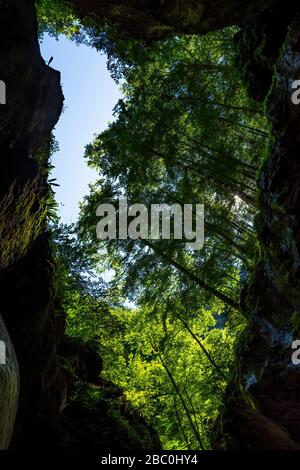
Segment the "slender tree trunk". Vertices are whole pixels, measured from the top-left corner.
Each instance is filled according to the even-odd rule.
[[[150,343],[153,349],[157,354],[161,363],[163,366],[171,382],[173,387],[181,402],[184,409],[192,430],[201,450],[204,450],[204,446],[200,435],[197,430],[190,414],[190,412],[188,408],[181,392],[173,376],[173,375],[167,365],[158,349],[155,346],[151,339],[150,338]]]
[[[190,450],[190,445],[188,439],[186,435],[182,424],[181,421],[179,413],[177,406],[176,396],[173,397],[174,401],[174,407],[175,411],[176,419],[178,423],[179,428],[186,444],[188,450]]]
[[[188,324],[182,317],[178,316],[179,319],[185,328],[196,342],[202,351],[214,368],[222,378],[226,380],[226,376],[225,375],[218,365],[199,339],[194,333],[191,329]]]
[[[195,274],[168,256],[156,247],[154,244],[147,240],[142,240],[144,244],[148,246],[153,249],[156,253],[168,263],[184,274],[188,278],[195,283],[200,287],[226,304],[233,308],[237,310],[239,309],[239,304],[221,292],[208,285]]]

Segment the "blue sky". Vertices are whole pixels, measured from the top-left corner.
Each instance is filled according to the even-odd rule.
[[[88,167],[83,157],[85,146],[93,140],[93,136],[106,128],[109,121],[113,121],[112,110],[121,95],[118,87],[112,79],[106,67],[106,57],[84,45],[78,46],[63,36],[58,41],[46,35],[41,45],[41,53],[46,62],[53,56],[51,67],[61,72],[61,81],[65,100],[64,105],[65,109],[54,131],[55,136],[60,146],[60,151],[54,155],[53,160],[54,169],[52,178],[56,178],[60,187],[56,188],[56,196],[60,207],[59,214],[63,223],[76,222],[78,215],[78,204],[89,191],[88,184],[97,178],[97,173]]]

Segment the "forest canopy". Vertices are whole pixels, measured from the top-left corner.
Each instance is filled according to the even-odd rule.
[[[230,380],[239,340],[246,325],[246,318],[240,304],[241,291],[256,264],[258,247],[255,225],[257,206],[256,180],[269,140],[269,134],[262,106],[249,98],[236,66],[235,27],[199,36],[177,36],[150,44],[117,38],[112,31],[81,24],[68,6],[60,1],[37,0],[41,38],[46,32],[55,35],[64,34],[79,43],[84,43],[107,55],[107,64],[113,78],[121,86],[123,97],[115,106],[113,122],[86,147],[85,157],[88,164],[97,170],[99,178],[81,204],[80,218],[75,226],[61,225],[59,221],[50,223],[56,260],[56,284],[57,294],[67,314],[68,333],[71,337],[95,346],[103,360],[103,376],[122,388],[132,406],[155,428],[165,449],[210,449],[215,420],[222,406],[226,386]],[[152,203],[176,204],[205,204],[205,241],[200,251],[186,250],[184,242],[172,236],[170,240],[99,240],[96,235],[96,209],[101,204],[115,204],[125,194],[130,204],[138,202],[150,207]],[[104,283],[103,276],[108,270],[113,272],[113,280]]]

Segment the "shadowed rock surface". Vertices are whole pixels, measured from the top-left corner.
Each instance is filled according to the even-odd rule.
[[[53,265],[46,220],[48,195],[47,172],[39,156],[47,149],[51,131],[59,117],[63,102],[59,73],[46,66],[40,54],[37,37],[37,24],[32,0],[0,0],[0,76],[7,84],[7,105],[0,108],[0,309],[18,360],[20,375],[20,398],[11,448],[97,448],[97,444],[113,448],[126,444],[127,448],[154,449],[159,447],[158,437],[134,411],[129,409],[121,390],[99,379],[101,360],[85,345],[68,344],[64,336],[65,323],[64,314],[55,298],[53,283]],[[268,113],[273,130],[273,142],[260,174],[260,213],[257,223],[261,248],[261,258],[251,282],[242,294],[242,307],[249,320],[249,328],[240,344],[235,380],[229,385],[225,410],[220,416],[215,440],[217,448],[238,449],[300,449],[300,371],[291,362],[291,343],[300,334],[299,311],[300,306],[299,265],[300,209],[299,192],[300,108],[291,103],[291,80],[300,78],[300,15],[294,18],[285,17],[278,43],[263,51],[261,59],[269,77],[261,83],[261,92],[249,90],[261,100],[268,91],[273,73],[273,64],[277,60],[275,79],[267,101]],[[268,21],[268,10],[263,18],[252,20],[253,16],[276,2],[221,0],[201,2],[189,1],[167,2],[72,0],[82,19],[102,24],[106,20],[122,33],[130,37],[152,40],[179,33],[200,33],[241,22],[248,18],[256,24],[267,24],[263,33],[270,43],[276,25]],[[3,324],[0,331],[7,339],[10,368],[3,372],[0,368],[1,447],[8,448],[17,401],[17,363]],[[261,69],[245,67],[245,74],[251,73],[250,83],[253,79],[262,80]],[[290,21],[289,33],[278,59],[278,53]],[[86,398],[92,390],[95,402],[87,404]]]
[[[15,353],[2,318],[0,314],[0,340],[4,342],[5,348],[3,352],[5,357],[1,358],[2,360],[0,364],[0,424],[1,422],[0,431],[0,450],[6,449],[9,445],[11,438],[18,405],[19,381],[19,376],[18,365]]]
[[[60,86],[60,74],[46,67],[40,53],[36,34],[37,26],[34,6],[31,1],[2,1],[0,3],[0,78],[5,81],[7,89],[7,104],[0,107],[0,300],[0,311],[7,327],[18,359],[20,371],[20,388],[19,419],[30,410],[29,401],[36,399],[37,392],[34,377],[41,381],[45,364],[41,362],[45,348],[44,339],[48,333],[48,343],[54,351],[53,340],[50,336],[48,325],[52,323],[51,312],[50,256],[45,217],[47,198],[47,182],[34,155],[49,137],[50,132],[58,119],[62,108],[63,98]],[[1,407],[9,406],[9,400],[5,391],[6,386],[1,379],[0,390],[5,404],[1,403]],[[1,421],[1,430],[3,434],[10,433],[11,423]],[[15,381],[15,374],[10,376],[11,384],[11,400],[16,401],[17,396],[13,389]]]
[[[148,40],[158,40],[178,33],[199,34],[240,23],[247,18],[254,16],[263,11],[269,6],[276,3],[276,0],[168,0],[72,0],[71,3],[81,19],[90,20],[99,25],[112,25],[118,33],[133,38]]]
[[[220,432],[216,441],[218,446],[236,449],[300,450],[300,369],[292,363],[292,342],[300,336],[300,260],[299,256],[300,240],[300,193],[300,169],[299,165],[300,145],[300,107],[292,103],[292,81],[300,78],[300,17],[299,12],[290,25],[287,38],[282,48],[276,66],[273,85],[267,99],[267,111],[272,127],[273,142],[269,151],[269,155],[261,169],[258,184],[260,192],[260,212],[257,223],[262,255],[260,261],[249,285],[242,294],[242,307],[249,320],[249,327],[241,341],[238,353],[239,367],[236,374],[236,379],[228,388],[226,410],[217,426]]]
[[[2,319],[0,335],[7,343],[8,365],[0,367],[0,448],[6,448],[10,445],[13,449],[56,448],[85,448],[89,443],[108,444],[119,446],[125,442],[125,435],[132,435],[127,445],[133,448],[160,448],[158,437],[134,411],[129,409],[122,394],[122,406],[104,399],[104,389],[111,387],[105,384],[91,384],[91,371],[97,361],[99,374],[101,370],[101,359],[86,353],[86,349],[77,347],[83,356],[74,361],[74,348],[66,348],[64,339],[65,317],[55,298],[55,289],[53,285],[54,266],[51,252],[46,217],[49,192],[47,181],[47,162],[50,134],[61,113],[63,102],[59,73],[47,66],[41,56],[37,36],[37,24],[34,3],[30,0],[0,0],[0,75],[7,85],[7,104],[0,107],[0,310],[16,353],[16,358]],[[85,398],[91,386],[100,390],[92,411],[85,406]],[[73,389],[80,382],[81,392],[76,399],[72,397]],[[18,403],[18,365],[20,372],[20,394]],[[71,364],[72,373],[66,371],[66,364]],[[17,406],[19,410],[14,424]],[[91,413],[94,418],[93,423],[90,418]],[[13,425],[13,438],[10,444]]]

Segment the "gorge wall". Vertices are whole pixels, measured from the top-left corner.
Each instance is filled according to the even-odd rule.
[[[0,286],[1,302],[0,311],[7,328],[18,359],[20,374],[19,418],[16,422],[21,423],[24,416],[32,412],[31,408],[39,393],[39,388],[45,365],[43,358],[49,354],[49,348],[54,351],[53,338],[46,332],[53,329],[54,320],[51,314],[52,307],[50,253],[45,219],[47,195],[47,182],[42,176],[34,156],[49,134],[59,117],[63,101],[59,74],[46,66],[40,55],[36,34],[37,27],[33,2],[27,1],[14,1],[0,0],[0,75],[7,88],[7,104],[0,106]],[[1,422],[1,448],[6,448],[11,439],[12,429],[11,422],[14,417],[18,403],[17,382],[18,365],[15,357],[11,351],[9,360],[14,362],[8,369],[6,365],[0,366],[2,374],[7,375],[6,380],[11,382],[11,390],[9,399],[5,381],[1,380],[0,408],[2,413],[11,415]],[[11,350],[10,342],[6,335],[6,346]]]
[[[0,0],[0,78],[7,83],[7,104],[0,107],[0,294],[0,333],[7,346],[7,365],[0,365],[0,448],[31,448],[35,446],[58,448],[97,447],[98,443],[121,446],[129,427],[133,433],[127,448],[159,448],[157,435],[132,411],[128,411],[124,400],[119,412],[124,419],[124,427],[117,430],[103,399],[96,403],[94,410],[86,409],[80,399],[68,408],[65,403],[76,380],[85,388],[96,387],[122,398],[122,391],[100,380],[101,362],[91,350],[67,342],[64,336],[65,319],[53,287],[53,267],[46,217],[48,197],[47,174],[36,157],[42,147],[47,144],[51,132],[61,113],[63,102],[59,73],[45,65],[39,50],[34,4],[32,0]],[[239,362],[234,379],[228,388],[226,406],[218,422],[215,436],[216,448],[239,449],[300,449],[300,370],[291,363],[291,342],[300,335],[299,254],[299,184],[300,108],[291,103],[291,81],[300,78],[300,15],[291,15],[288,36],[272,55],[270,71],[277,60],[274,80],[266,103],[273,133],[273,141],[260,174],[260,211],[258,226],[261,249],[261,258],[250,284],[243,292],[241,304],[251,326],[241,342],[238,354]],[[110,21],[121,33],[151,41],[177,32],[199,33],[240,22],[273,6],[277,2],[222,0],[199,2],[152,2],[145,0],[120,1],[72,0],[81,17],[99,22]],[[264,83],[265,91],[258,99],[264,99],[270,85]],[[103,442],[104,429],[107,437]]]
[[[47,164],[41,156],[47,149],[51,132],[61,113],[64,100],[60,84],[60,74],[47,66],[41,56],[38,42],[36,14],[33,0],[0,0],[0,78],[6,83],[7,91],[6,104],[0,106],[0,339],[6,343],[7,364],[0,366],[0,448],[26,449],[37,448],[98,448],[102,445],[107,447],[150,448],[159,448],[160,444],[156,433],[128,406],[121,390],[99,379],[102,360],[86,347],[69,343],[64,336],[65,318],[55,294],[53,283],[54,265],[52,257],[46,216],[49,199],[49,190],[47,180]],[[85,406],[85,396],[91,387],[101,395],[90,408]],[[77,387],[77,399],[72,401],[72,406],[64,406]],[[110,396],[110,407],[104,395]]]
[[[300,12],[293,14],[288,30],[288,34],[275,65],[272,86],[266,100],[266,109],[272,128],[272,142],[261,170],[258,180],[260,213],[256,223],[261,247],[261,257],[250,283],[242,294],[242,307],[249,320],[249,329],[245,332],[237,352],[239,364],[235,379],[228,387],[226,409],[219,423],[221,429],[216,439],[216,448],[245,449],[300,450],[300,368],[292,362],[292,342],[299,338],[300,332],[299,314],[300,262],[299,256],[300,230],[299,220],[300,202],[299,196],[300,178],[299,157],[300,153],[300,107],[292,103],[292,82],[300,77]]]
[[[156,40],[179,33],[194,34],[199,34],[237,24],[262,12],[276,2],[271,0],[187,0],[103,0],[72,0],[71,3],[80,18],[84,20],[90,20],[96,24],[112,25],[118,34],[148,41]]]

